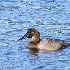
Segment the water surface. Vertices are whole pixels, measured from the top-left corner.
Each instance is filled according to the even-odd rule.
[[[1,0],[0,3],[0,70],[70,70],[70,49],[70,45],[68,48],[64,49],[61,51],[54,52],[40,51],[42,50],[38,51],[37,50],[35,51],[27,49],[26,46],[30,40],[31,39],[21,40],[23,41],[18,41],[19,38],[23,36],[26,32],[28,28],[36,28],[39,32],[40,30],[41,38],[46,37],[55,38],[59,39],[64,40],[69,43],[70,43],[70,0]]]

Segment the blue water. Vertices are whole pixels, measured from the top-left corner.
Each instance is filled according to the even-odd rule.
[[[22,37],[26,32],[28,28],[35,28],[40,32],[41,36],[41,38],[45,37],[56,38],[64,40],[69,43],[70,43],[70,0],[0,0],[0,70],[70,70],[70,46],[69,46],[61,51],[54,52],[40,51],[36,51],[30,50],[27,48],[26,47],[30,39],[27,39],[20,41],[17,40]]]

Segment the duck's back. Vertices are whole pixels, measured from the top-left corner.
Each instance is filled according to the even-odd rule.
[[[67,43],[63,40],[55,39],[45,38],[41,40],[38,45],[38,48],[41,49],[49,51],[53,51],[63,48],[67,46]]]

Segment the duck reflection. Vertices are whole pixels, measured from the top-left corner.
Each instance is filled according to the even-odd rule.
[[[38,56],[38,54],[39,50],[37,49],[35,49],[29,48],[31,54],[37,56]]]

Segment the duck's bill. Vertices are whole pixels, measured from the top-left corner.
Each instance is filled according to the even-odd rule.
[[[23,37],[18,40],[18,41],[26,38],[26,33]]]

